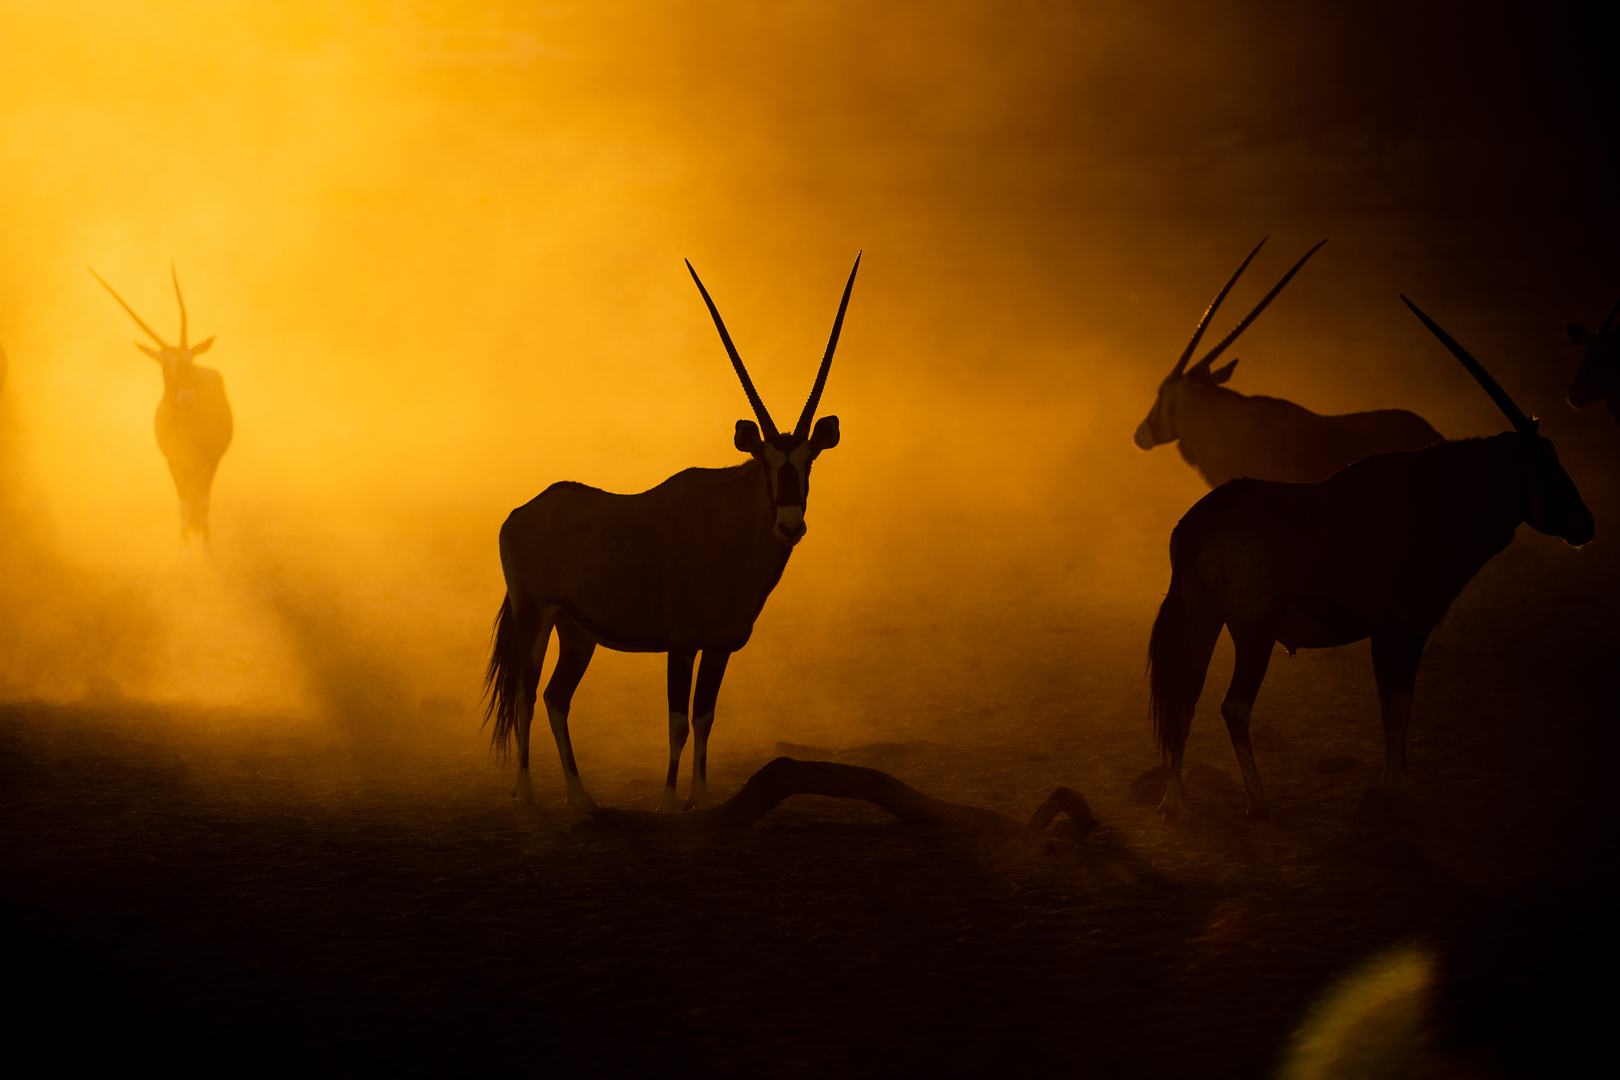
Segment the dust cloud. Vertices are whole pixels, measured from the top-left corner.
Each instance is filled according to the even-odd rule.
[[[1562,322],[1594,316],[1613,285],[1591,270],[1605,224],[1578,220],[1608,150],[1560,138],[1588,120],[1525,70],[1487,82],[1505,32],[1374,4],[1355,19],[1255,3],[1226,14],[1198,5],[588,5],[381,3],[7,5],[0,338],[11,360],[0,403],[6,558],[0,692],[56,700],[108,696],[235,706],[344,722],[440,717],[445,738],[470,738],[489,624],[503,593],[494,540],[504,515],[558,478],[641,491],[686,466],[732,464],[731,425],[747,407],[680,259],[690,257],[718,302],[770,409],[791,416],[804,399],[853,255],[866,253],[822,410],[841,415],[845,441],[816,466],[810,530],[727,684],[727,706],[761,731],[789,686],[806,714],[795,734],[854,742],[877,732],[883,656],[938,671],[982,657],[988,640],[1040,626],[1094,637],[1144,631],[1165,584],[1168,530],[1204,488],[1171,447],[1140,454],[1129,437],[1213,291],[1262,234],[1272,238],[1230,305],[1251,304],[1311,242],[1331,242],[1241,343],[1234,389],[1285,396],[1323,413],[1406,406],[1454,437],[1499,431],[1502,420],[1394,301],[1405,290],[1478,351],[1531,412],[1561,411]],[[159,373],[128,344],[136,329],[85,272],[92,265],[162,334],[176,329],[170,260],[184,285],[194,339],[211,333],[238,427],[214,487],[212,544],[180,545],[174,491],[151,435]],[[658,718],[661,659],[600,656],[584,688],[623,680],[626,711]],[[1516,42],[1534,52],[1560,40],[1558,16]]]

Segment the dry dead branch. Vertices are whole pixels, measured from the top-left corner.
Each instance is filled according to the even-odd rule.
[[[691,835],[748,827],[791,795],[806,794],[858,799],[878,805],[903,820],[963,835],[1009,839],[1040,834],[1059,813],[1067,813],[1075,825],[1075,836],[1082,839],[1098,826],[1082,794],[1059,786],[1025,825],[995,811],[943,801],[923,794],[886,772],[854,765],[778,757],[756,772],[737,795],[713,808],[672,815],[614,808],[594,810],[583,827],[619,832]]]

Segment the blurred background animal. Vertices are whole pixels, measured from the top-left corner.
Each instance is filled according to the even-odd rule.
[[[503,753],[515,734],[519,757],[514,799],[533,802],[528,741],[543,662],[553,626],[559,641],[559,660],[543,697],[560,758],[569,804],[585,809],[597,807],[581,781],[567,729],[571,700],[598,644],[618,651],[668,653],[669,764],[659,812],[675,813],[678,765],[690,728],[695,735],[690,804],[702,809],[713,805],[706,789],[706,748],[720,686],[730,655],[746,644],[763,605],[781,577],[793,548],[803,537],[809,475],[815,458],[841,441],[837,416],[814,421],[860,262],[857,256],[811,393],[792,432],[779,432],[757,393],[711,297],[688,264],[758,421],[738,420],[733,444],[752,460],[726,469],[689,468],[639,495],[614,494],[573,482],[556,483],[510,515],[500,532],[500,554],[508,592],[499,610],[485,684],[495,747]],[[692,667],[700,650],[702,657],[693,698]]]
[[[1568,391],[1568,402],[1573,408],[1581,409],[1599,400],[1606,400],[1611,416],[1620,421],[1620,330],[1615,327],[1616,314],[1620,312],[1620,299],[1617,299],[1600,328],[1595,334],[1588,332],[1583,325],[1570,323],[1568,330],[1571,341],[1585,348],[1585,356]]]
[[[1244,778],[1250,816],[1269,817],[1248,733],[1251,713],[1276,641],[1289,650],[1336,647],[1369,637],[1385,735],[1384,788],[1406,786],[1406,738],[1415,680],[1425,641],[1462,589],[1493,556],[1507,547],[1521,521],[1578,547],[1593,539],[1594,521],[1552,446],[1477,361],[1407,300],[1409,306],[1472,373],[1513,423],[1515,431],[1486,438],[1444,442],[1418,450],[1368,457],[1319,483],[1294,484],[1248,479],[1228,483],[1206,495],[1180,521],[1171,535],[1172,580],[1151,632],[1149,652],[1151,705],[1155,733],[1170,772],[1161,809],[1167,821],[1179,818],[1185,801],[1181,773],[1184,748],[1215,643],[1223,626],[1229,629],[1236,651],[1233,677],[1221,709]]]
[[[182,542],[194,531],[208,539],[211,489],[220,461],[232,442],[235,424],[219,371],[197,364],[194,359],[211,348],[215,335],[193,345],[188,344],[187,315],[176,272],[171,264],[171,272],[180,312],[179,345],[171,345],[151,329],[98,273],[90,271],[157,346],[153,348],[135,341],[136,348],[160,364],[165,387],[154,417],[156,441],[167,462],[179,497]]]
[[[1373,454],[1416,449],[1439,442],[1443,437],[1420,416],[1397,408],[1323,417],[1284,399],[1242,394],[1223,387],[1234,371],[1236,358],[1217,369],[1211,365],[1248,327],[1325,241],[1314,246],[1225,338],[1189,368],[1187,363],[1227,294],[1261,248],[1263,239],[1234,273],[1206,311],[1182,355],[1160,387],[1153,408],[1137,429],[1133,441],[1143,450],[1178,440],[1181,455],[1213,488],[1237,477],[1300,482],[1322,481],[1346,465]]]

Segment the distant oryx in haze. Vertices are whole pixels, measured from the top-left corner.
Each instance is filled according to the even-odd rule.
[[[1615,419],[1620,420],[1620,328],[1615,327],[1616,314],[1620,312],[1620,299],[1616,300],[1597,334],[1591,334],[1580,324],[1570,324],[1568,330],[1572,342],[1585,347],[1585,356],[1568,391],[1568,404],[1578,409],[1600,400],[1606,400],[1608,409]]]
[[[1160,387],[1153,408],[1137,429],[1133,440],[1143,451],[1179,439],[1180,454],[1213,488],[1238,477],[1283,481],[1310,482],[1325,479],[1346,465],[1373,454],[1421,448],[1439,442],[1443,437],[1419,416],[1404,410],[1381,410],[1323,417],[1284,399],[1244,395],[1223,387],[1237,364],[1235,359],[1215,370],[1210,366],[1251,323],[1326,240],[1309,250],[1236,328],[1189,369],[1187,364],[1222,301],[1266,241],[1262,240],[1220,291],[1199,322],[1186,349]]]
[[[700,809],[713,805],[706,789],[706,750],[718,693],[730,654],[748,643],[753,625],[806,529],[804,518],[812,462],[841,439],[836,415],[812,423],[827,378],[860,260],[856,257],[813,388],[792,432],[779,433],[752,383],[715,305],[688,264],[757,419],[735,424],[734,445],[752,460],[726,469],[689,468],[642,494],[613,494],[575,482],[558,482],[510,515],[500,531],[499,550],[508,593],[498,613],[485,685],[494,746],[504,755],[515,731],[519,759],[514,799],[532,803],[529,738],[541,669],[553,626],[558,633],[559,659],[543,699],[560,758],[569,804],[596,808],[579,775],[567,728],[571,700],[597,645],[624,652],[668,652],[669,764],[659,812],[676,812],[678,762],[688,736],[688,706],[695,654],[702,651],[691,715],[695,740],[690,802]]]
[[[158,446],[166,459],[179,497],[182,541],[194,530],[207,539],[211,488],[220,460],[233,441],[233,419],[220,372],[194,362],[214,344],[214,335],[195,345],[189,345],[186,309],[175,269],[170,267],[180,312],[179,345],[170,345],[151,329],[92,268],[91,272],[156,345],[156,349],[135,341],[136,348],[161,364],[165,389],[156,411],[154,424]]]
[[[1249,814],[1268,816],[1249,738],[1250,715],[1276,641],[1289,650],[1337,646],[1370,637],[1386,742],[1384,787],[1406,785],[1405,741],[1416,675],[1426,638],[1467,583],[1489,559],[1509,544],[1520,521],[1578,547],[1593,539],[1594,521],[1548,441],[1474,358],[1407,301],[1506,413],[1516,430],[1493,437],[1443,442],[1423,449],[1368,457],[1318,483],[1298,484],[1242,479],[1220,486],[1193,506],[1171,534],[1171,585],[1153,627],[1150,644],[1150,690],[1155,733],[1171,773],[1161,808],[1168,821],[1183,810],[1182,755],[1214,645],[1224,624],[1237,649],[1233,678],[1221,708],[1245,781]]]

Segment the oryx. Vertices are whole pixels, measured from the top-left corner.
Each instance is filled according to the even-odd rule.
[[[1515,431],[1485,438],[1443,442],[1423,449],[1368,457],[1317,483],[1297,484],[1244,479],[1230,482],[1209,493],[1183,517],[1171,536],[1172,581],[1152,629],[1149,652],[1151,705],[1156,737],[1171,774],[1161,807],[1167,820],[1175,820],[1183,806],[1182,755],[1212,651],[1223,624],[1229,629],[1237,652],[1233,677],[1221,708],[1245,781],[1250,815],[1268,816],[1248,734],[1251,711],[1276,641],[1288,649],[1333,647],[1369,637],[1385,733],[1384,787],[1406,784],[1405,741],[1416,675],[1426,638],[1466,584],[1489,559],[1509,544],[1520,521],[1578,547],[1593,539],[1594,522],[1552,446],[1480,365],[1426,316],[1406,301],[1491,395],[1513,423]]]
[[[1585,347],[1585,356],[1568,391],[1568,403],[1578,409],[1604,399],[1612,416],[1620,421],[1620,329],[1615,326],[1616,315],[1620,312],[1620,299],[1617,299],[1597,333],[1592,335],[1580,324],[1569,324],[1568,330],[1572,343]]]
[[[1264,238],[1242,263],[1205,312],[1181,357],[1160,387],[1153,408],[1135,432],[1134,441],[1143,451],[1178,439],[1181,456],[1213,487],[1238,477],[1306,482],[1324,479],[1346,465],[1372,454],[1419,448],[1441,441],[1442,436],[1419,416],[1399,408],[1323,417],[1284,399],[1244,395],[1223,387],[1237,364],[1236,358],[1216,370],[1210,366],[1252,322],[1326,240],[1310,249],[1229,335],[1189,368],[1187,364],[1222,301],[1265,242]]]
[[[812,464],[820,453],[837,445],[841,436],[836,415],[814,421],[860,262],[856,257],[813,388],[792,432],[779,433],[752,383],[715,305],[688,261],[688,265],[758,421],[737,420],[733,444],[751,460],[731,468],[689,468],[639,495],[614,494],[573,482],[558,482],[509,515],[500,532],[499,550],[508,593],[496,617],[493,648],[486,675],[487,719],[494,718],[493,745],[504,756],[515,732],[519,767],[513,797],[531,803],[529,737],[541,668],[553,626],[557,631],[560,656],[543,698],[560,759],[569,804],[588,809],[597,805],[581,783],[567,727],[571,698],[598,644],[618,651],[668,653],[669,763],[660,812],[680,810],[675,791],[680,756],[686,742],[694,656],[701,651],[691,725],[695,739],[690,801],[701,809],[712,805],[706,789],[706,750],[718,693],[729,656],[746,644],[763,605],[785,569],[791,550],[805,535],[804,513]]]
[[[216,340],[214,335],[195,345],[188,345],[187,315],[175,268],[170,267],[180,312],[179,345],[169,345],[91,268],[92,274],[157,345],[156,349],[135,341],[136,347],[161,365],[165,390],[156,411],[154,424],[158,446],[165,457],[179,497],[182,541],[194,530],[207,539],[211,488],[220,460],[231,444],[234,430],[233,417],[219,371],[196,364],[194,359],[208,350]]]

